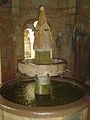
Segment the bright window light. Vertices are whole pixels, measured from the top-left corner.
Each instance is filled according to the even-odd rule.
[[[32,28],[28,28],[24,30],[24,55],[25,59],[34,59],[35,57],[35,52],[33,48],[34,42],[34,38],[35,38],[33,29]],[[36,26],[38,22],[39,21],[35,21],[33,24],[34,27],[36,27]]]

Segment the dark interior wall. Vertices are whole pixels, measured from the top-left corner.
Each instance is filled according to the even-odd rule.
[[[85,80],[89,80],[90,78],[90,2],[89,0],[85,1],[87,0],[80,0],[78,1],[77,2],[77,11],[75,25],[78,30],[78,34],[76,39],[75,52],[74,51],[75,55],[75,62],[74,62],[76,77],[77,77],[83,80],[83,81]]]
[[[46,7],[47,8],[52,9],[50,8],[56,9],[61,8],[63,9],[66,8],[64,9],[68,8],[69,3],[68,5],[69,0],[65,1],[67,0],[49,0],[51,1],[45,0],[33,0],[35,1],[31,0],[27,0],[27,2],[24,0],[20,1],[19,0],[20,8],[21,9],[25,9],[29,8],[27,9],[34,8],[38,8],[42,5]]]
[[[1,60],[1,69],[2,77],[2,81],[5,81],[9,79],[12,79],[14,75],[13,73],[14,69],[14,49],[13,45],[14,45],[13,41],[12,26],[12,20],[10,16],[9,18],[10,11],[7,10],[7,12],[4,8],[4,11],[2,8],[2,11],[1,10],[0,8],[0,50],[1,54],[0,58]],[[3,11],[3,15],[2,12]]]

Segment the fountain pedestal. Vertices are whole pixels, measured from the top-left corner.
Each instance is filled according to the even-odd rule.
[[[18,63],[18,68],[21,73],[25,73],[26,74],[31,76],[29,77],[34,77],[35,75],[42,76],[46,76],[48,74],[51,76],[55,76],[59,74],[59,75],[63,75],[63,73],[64,73],[67,66],[67,61],[63,59],[52,59],[52,60],[51,64],[47,64],[43,65],[39,64],[40,65],[36,64],[35,63],[34,61],[36,60],[27,60],[29,61],[25,60],[20,60]]]

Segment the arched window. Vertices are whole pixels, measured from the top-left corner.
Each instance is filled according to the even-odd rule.
[[[27,59],[34,59],[35,57],[35,52],[33,48],[34,40],[34,36],[35,38],[34,33],[34,29],[33,28],[36,27],[38,21],[36,21],[32,24],[34,25],[30,25],[34,27],[32,28],[33,27],[27,27],[24,31],[24,58]]]

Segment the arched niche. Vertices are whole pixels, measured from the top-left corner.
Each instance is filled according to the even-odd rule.
[[[35,57],[35,52],[33,48],[34,42],[34,37],[35,39],[34,32],[34,28],[35,28],[38,21],[35,19],[33,19],[29,21],[24,25],[23,35],[24,45],[24,59],[34,59]]]

